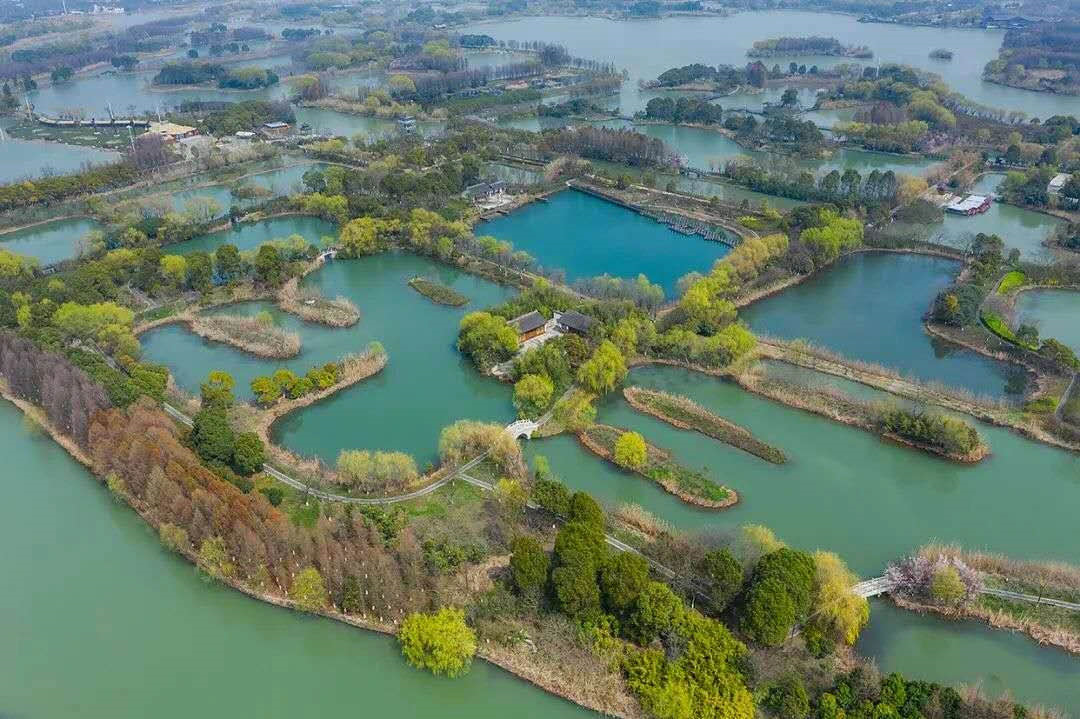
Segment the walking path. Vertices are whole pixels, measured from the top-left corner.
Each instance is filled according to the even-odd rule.
[[[1074,603],[1056,599],[995,588],[983,587],[978,591],[984,595],[1037,604],[1042,604],[1074,611],[1080,611],[1080,603]],[[853,592],[860,596],[867,598],[890,592],[895,588],[895,584],[885,576],[859,582],[852,587]]]

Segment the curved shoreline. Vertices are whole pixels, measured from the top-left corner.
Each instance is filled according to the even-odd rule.
[[[718,510],[729,508],[739,502],[740,498],[737,492],[733,489],[724,485],[716,485],[728,492],[728,496],[722,500],[712,500],[685,492],[674,483],[661,481],[648,476],[638,470],[626,470],[638,475],[661,488],[686,503],[704,509]],[[588,437],[587,430],[575,434],[581,445],[598,456],[620,468],[625,469],[615,462],[613,454],[603,446]],[[670,457],[670,453],[647,442],[647,446]]]

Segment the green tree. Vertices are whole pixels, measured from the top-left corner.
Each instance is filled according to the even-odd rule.
[[[239,279],[242,272],[242,260],[238,249],[235,245],[226,243],[220,246],[215,250],[214,258],[216,271],[221,280],[227,283],[232,283]]]
[[[518,336],[515,330],[509,326],[504,318],[485,312],[473,312],[468,314],[461,320],[458,341],[458,349],[468,356],[478,368],[487,369],[496,364],[510,359],[518,348]]]
[[[245,432],[236,434],[232,464],[233,469],[240,475],[249,476],[260,470],[266,459],[264,444],[260,437],[255,432]]]
[[[190,441],[197,454],[204,460],[218,463],[222,465],[228,465],[232,463],[235,443],[235,435],[229,424],[224,409],[203,409],[196,414],[193,420],[193,426],[190,433]]]
[[[639,470],[645,467],[647,460],[647,447],[644,439],[640,433],[628,431],[621,434],[614,444],[614,460],[618,465],[631,470]]]
[[[682,600],[675,594],[668,585],[660,582],[650,581],[639,593],[630,609],[625,629],[627,636],[638,644],[647,645],[673,627],[683,608]]]
[[[200,385],[201,395],[201,407],[207,409],[219,409],[224,410],[230,408],[235,400],[233,390],[236,382],[229,373],[218,370],[214,370],[209,373],[206,381]]]
[[[589,428],[595,422],[596,414],[596,409],[589,394],[575,390],[568,396],[556,402],[552,415],[554,420],[568,431],[577,432]]]
[[[463,610],[444,608],[433,614],[412,613],[402,623],[398,637],[402,652],[408,662],[418,668],[430,670],[433,674],[455,677],[467,672],[477,648],[476,634],[466,624]]]
[[[956,568],[946,565],[936,569],[931,579],[930,586],[930,594],[934,601],[941,604],[958,605],[963,601],[966,593],[966,588]]]
[[[779,646],[786,640],[797,618],[795,604],[779,579],[767,578],[753,583],[747,593],[739,612],[739,627],[742,632],[755,641],[766,646]]]
[[[250,386],[258,402],[264,405],[270,405],[277,401],[282,395],[282,387],[270,376],[259,376],[252,379]]]
[[[526,374],[518,380],[514,387],[514,404],[521,418],[536,418],[543,414],[551,402],[554,391],[554,384],[547,376],[536,374]]]
[[[255,279],[257,283],[271,287],[280,286],[285,280],[285,264],[278,249],[274,246],[269,244],[262,244],[258,250],[254,262]]]
[[[744,579],[742,567],[728,549],[723,548],[706,553],[702,562],[703,573],[708,581],[710,586],[711,610],[717,614],[723,612],[742,587]]]
[[[581,522],[602,533],[606,523],[604,511],[592,496],[584,492],[579,491],[574,493],[570,500],[568,510],[569,520]]]
[[[610,340],[605,340],[599,345],[590,358],[580,367],[577,378],[582,387],[596,395],[601,395],[613,390],[616,386],[627,375],[627,368],[622,354],[616,346]]]
[[[780,719],[806,719],[810,712],[810,706],[809,697],[801,679],[796,676],[792,676],[780,681],[768,689],[763,702],[764,706]]]
[[[624,615],[629,611],[649,582],[649,566],[643,557],[630,552],[619,552],[611,556],[601,567],[599,577],[602,601],[607,610],[616,615]]]
[[[327,602],[327,592],[323,578],[317,569],[313,567],[307,567],[300,571],[295,577],[289,590],[289,597],[302,610],[311,612],[323,609]]]
[[[536,539],[528,535],[523,535],[516,538],[511,545],[512,555],[510,561],[510,566],[514,585],[522,595],[532,597],[539,596],[547,580],[550,562],[548,555]]]

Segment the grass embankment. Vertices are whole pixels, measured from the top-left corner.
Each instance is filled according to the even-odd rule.
[[[746,389],[784,404],[871,432],[883,438],[961,463],[975,463],[990,455],[990,449],[972,427],[962,420],[929,411],[916,411],[886,404],[862,401],[834,388],[816,388],[772,378],[762,374],[747,371],[736,376],[736,381]]]
[[[1036,353],[1039,349],[1038,345],[1034,345],[1022,342],[1016,335],[1005,320],[998,314],[989,310],[983,310],[980,314],[980,319],[984,326],[992,333],[1005,341]]]
[[[388,355],[380,349],[379,351],[349,356],[338,362],[337,381],[329,387],[311,392],[294,399],[284,398],[269,407],[257,408],[247,405],[237,410],[234,418],[242,431],[255,431],[265,444],[269,459],[283,468],[296,469],[298,473],[324,480],[331,471],[321,461],[300,457],[273,443],[270,430],[274,422],[287,414],[325,399],[340,391],[380,372],[388,363]],[[334,486],[332,481],[326,487]]]
[[[408,281],[409,286],[427,298],[439,304],[456,307],[463,306],[469,302],[469,298],[447,286],[419,277],[414,277]]]
[[[1024,272],[1017,270],[1013,270],[1004,275],[999,283],[997,290],[998,294],[1005,295],[1009,294],[1013,291],[1022,286],[1028,281]]]
[[[294,278],[284,285],[277,295],[278,307],[306,321],[338,328],[350,327],[359,321],[360,314],[356,305],[346,298],[340,297],[331,300],[312,290],[303,290],[298,287],[298,281]]]
[[[636,410],[656,417],[681,429],[697,431],[743,450],[767,461],[779,464],[785,463],[787,459],[783,451],[756,438],[746,429],[715,414],[685,397],[635,386],[624,389],[623,394],[629,404]]]
[[[284,359],[297,356],[301,348],[301,340],[298,333],[285,331],[259,318],[231,315],[217,315],[205,316],[199,315],[192,320],[190,327],[192,332],[207,339],[228,344],[244,351],[260,357],[279,359]]]
[[[959,559],[980,573],[985,587],[1080,604],[1080,567],[1053,561],[1040,562],[1016,560],[1003,555],[970,551],[955,545],[929,544],[919,550],[920,555],[931,557],[943,555]],[[911,606],[959,618],[977,618],[994,627],[1024,632],[1041,644],[1059,647],[1075,654],[1080,654],[1080,612],[1049,605],[1010,599],[992,595],[982,594],[971,603],[957,607],[925,606],[921,604]]]
[[[667,491],[688,503],[707,508],[718,509],[729,507],[738,502],[738,496],[735,491],[712,481],[701,472],[684,467],[672,459],[670,452],[646,442],[647,457],[642,468],[631,470],[657,483]],[[616,442],[625,430],[607,425],[596,424],[578,434],[579,441],[592,452],[614,463],[614,448]]]

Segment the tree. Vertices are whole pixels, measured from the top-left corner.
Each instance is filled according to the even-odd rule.
[[[352,220],[342,227],[339,238],[343,253],[346,257],[358,257],[376,253],[385,249],[387,235],[390,229],[389,223],[370,217],[361,217]]]
[[[770,687],[764,698],[763,705],[780,719],[806,719],[810,711],[809,697],[801,679],[796,676],[791,676]]]
[[[265,461],[265,450],[263,442],[255,432],[244,432],[236,435],[233,456],[232,467],[237,473],[243,476],[250,476],[261,469]]]
[[[317,569],[308,566],[297,574],[289,590],[290,599],[302,610],[311,612],[323,609],[327,602],[327,592],[323,578]]]
[[[935,570],[930,583],[930,594],[933,599],[940,604],[957,605],[961,603],[966,594],[966,588],[956,568],[950,565],[943,565]]]
[[[629,431],[621,434],[614,444],[614,460],[618,465],[631,470],[641,470],[647,463],[647,447],[644,439],[640,433]]]
[[[671,629],[683,608],[682,600],[674,593],[668,585],[660,582],[650,581],[639,593],[630,609],[626,625],[626,633],[635,642],[642,645],[648,645],[663,633]]]
[[[185,281],[187,272],[187,262],[185,257],[178,255],[166,255],[160,258],[160,270],[163,280],[169,284],[174,290],[182,287]]]
[[[869,605],[866,599],[855,594],[852,590],[858,579],[838,555],[830,552],[816,551],[813,556],[815,567],[815,591],[813,624],[836,641],[853,645],[863,627],[869,620]]]
[[[74,76],[74,70],[70,67],[65,66],[52,70],[51,75],[51,79],[53,83],[60,83],[68,81]]]
[[[193,420],[193,426],[190,433],[190,441],[197,454],[204,460],[218,463],[222,465],[230,465],[233,460],[235,437],[223,409],[203,409],[196,414]]]
[[[456,677],[468,671],[477,647],[476,634],[467,626],[463,610],[444,608],[433,614],[412,613],[402,623],[398,637],[402,652],[408,662],[417,668],[426,669],[437,675]]]
[[[569,520],[583,523],[599,532],[603,532],[606,522],[604,511],[592,496],[584,492],[579,491],[574,493],[570,499],[568,510]]]
[[[218,409],[225,410],[232,406],[235,400],[233,392],[235,381],[229,373],[218,370],[214,370],[209,373],[206,381],[200,385],[201,395],[201,407],[205,409]]]
[[[242,263],[240,254],[238,249],[235,245],[226,243],[220,246],[215,251],[215,266],[218,276],[226,283],[231,283],[235,281],[240,277],[242,270]]]
[[[515,330],[509,326],[504,318],[485,312],[471,312],[461,320],[457,348],[468,356],[478,368],[485,369],[511,358],[518,348],[518,336]]]
[[[285,267],[284,262],[277,248],[269,244],[264,244],[259,247],[254,261],[255,279],[257,283],[271,287],[280,286],[285,280]]]
[[[550,562],[548,555],[536,539],[528,535],[523,535],[516,538],[511,544],[511,552],[510,566],[514,585],[520,594],[531,597],[539,596],[547,580]]]
[[[707,553],[703,559],[703,572],[710,585],[711,610],[716,614],[722,613],[732,599],[736,596],[742,587],[744,578],[742,567],[728,549],[722,548]]]
[[[587,393],[575,390],[573,393],[557,402],[553,411],[553,419],[568,431],[577,432],[588,428],[594,423],[596,416],[596,409]]]
[[[554,384],[547,376],[536,374],[526,374],[514,384],[514,404],[518,412],[518,416],[524,418],[535,418],[540,416],[550,405],[554,391]]]
[[[798,92],[794,88],[790,88],[785,89],[781,97],[781,105],[785,107],[795,107],[798,103]]]
[[[752,584],[744,600],[739,613],[739,629],[753,640],[767,646],[778,646],[786,640],[796,620],[796,612],[794,604],[783,585],[776,579],[769,578]]]
[[[612,341],[606,340],[599,345],[590,358],[579,369],[577,380],[585,389],[595,394],[600,395],[612,391],[615,387],[626,375],[628,371],[622,354]]]
[[[613,555],[600,568],[599,579],[603,604],[608,611],[618,616],[623,615],[629,611],[649,582],[649,566],[643,557],[630,552],[621,552]]]

